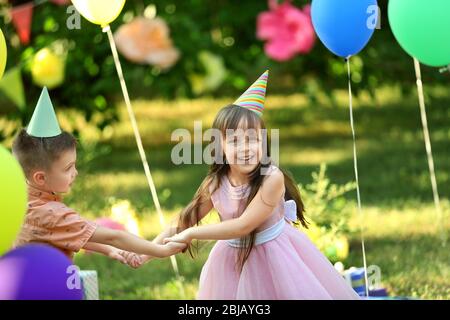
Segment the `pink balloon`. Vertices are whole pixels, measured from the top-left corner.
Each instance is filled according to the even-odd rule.
[[[109,218],[105,217],[101,218],[99,218],[94,221],[100,226],[116,230],[119,230],[126,231],[126,227],[121,224]]]
[[[121,224],[111,219],[106,217],[102,217],[95,220],[94,222],[99,226],[112,229],[117,230],[127,231],[125,227]],[[85,250],[86,255],[87,254],[91,254],[93,252],[89,250]]]

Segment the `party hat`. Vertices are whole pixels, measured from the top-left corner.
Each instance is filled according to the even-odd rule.
[[[233,104],[246,108],[256,113],[261,117],[263,112],[264,107],[266,90],[269,71],[268,69],[236,100]]]
[[[45,138],[46,137],[54,137],[59,135],[62,133],[60,128],[58,122],[55,112],[46,87],[44,87],[42,91],[39,99],[30,122],[27,128],[27,133],[32,136]]]

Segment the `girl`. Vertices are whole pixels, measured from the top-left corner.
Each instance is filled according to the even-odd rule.
[[[235,103],[220,110],[213,123],[213,127],[221,131],[224,157],[222,161],[215,162],[190,203],[181,213],[176,231],[181,232],[173,236],[175,229],[168,229],[155,239],[156,242],[177,242],[189,244],[193,239],[204,240],[218,240],[201,272],[198,295],[198,299],[358,299],[359,297],[327,259],[304,234],[291,224],[298,221],[306,228],[307,223],[303,214],[304,208],[296,183],[284,171],[269,163],[262,163],[262,142],[265,125],[261,117],[264,105],[268,71],[266,71]],[[214,207],[219,212],[222,223],[195,227],[210,211]],[[229,129],[236,130],[231,135]],[[256,131],[257,135],[247,134]]]

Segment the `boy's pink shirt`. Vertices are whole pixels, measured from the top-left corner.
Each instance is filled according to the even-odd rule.
[[[28,185],[28,207],[24,222],[14,245],[15,247],[31,243],[46,243],[60,250],[72,260],[74,252],[78,252],[89,240],[97,228],[96,224],[83,218],[76,212],[64,204],[60,196],[49,192],[43,191]]]

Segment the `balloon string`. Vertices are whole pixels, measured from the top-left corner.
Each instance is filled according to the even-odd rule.
[[[414,64],[416,76],[416,81],[418,93],[421,118],[424,138],[426,150],[432,188],[435,208],[437,215],[437,219],[438,227],[443,228],[442,213],[439,196],[437,183],[436,179],[430,138],[427,121],[426,109],[423,88],[423,84],[421,74],[421,70],[419,61],[414,57]],[[446,237],[444,229],[442,229],[441,238],[444,247],[446,243]]]
[[[346,64],[347,62],[348,80],[349,102],[350,120],[353,143],[353,150],[354,168],[356,183],[357,195],[358,211],[360,219],[360,232],[362,249],[363,261],[365,280],[365,284],[366,296],[369,297],[369,292],[368,279],[366,257],[365,248],[364,233],[363,214],[361,206],[360,194],[358,172],[357,163],[356,142],[354,126],[353,115],[353,103],[352,94],[351,79],[350,62],[350,58],[346,58]]]
[[[135,138],[144,169],[148,184],[149,185],[154,204],[156,208],[161,226],[164,228],[165,224],[164,218],[158,198],[156,190],[148,162],[146,157],[138,127],[134,112],[132,108],[127,88],[118,54],[113,35],[109,26],[103,27],[103,32],[107,33],[113,56],[121,87],[128,113],[132,126]],[[175,256],[171,256],[170,259],[179,284],[181,293],[185,297],[184,287],[183,289],[182,281]]]

